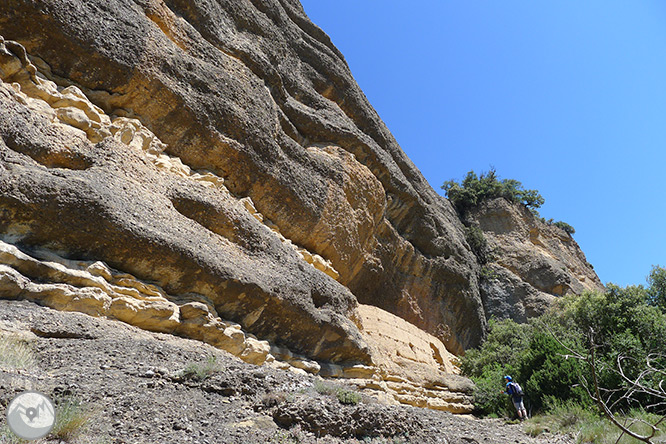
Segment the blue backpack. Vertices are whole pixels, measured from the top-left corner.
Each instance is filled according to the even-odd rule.
[[[514,395],[523,396],[524,394],[523,390],[519,384],[515,382],[511,382],[510,384],[509,382],[508,390],[509,394]]]

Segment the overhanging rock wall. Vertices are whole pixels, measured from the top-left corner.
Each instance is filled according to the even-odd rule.
[[[7,92],[0,131],[3,168],[0,172],[0,234],[27,247],[48,247],[75,259],[103,261],[113,268],[153,282],[172,295],[202,294],[223,318],[238,322],[249,332],[318,359],[364,362],[368,357],[354,321],[356,301],[385,309],[438,337],[454,354],[480,342],[486,321],[477,286],[477,265],[464,240],[462,227],[450,204],[432,190],[392,137],[354,81],[344,59],[325,34],[308,20],[299,4],[293,1],[205,0],[10,0],[0,3],[0,34],[23,45],[41,74],[6,69],[3,82],[20,84],[26,95],[45,99],[51,110],[39,105],[43,118],[32,115]],[[42,76],[59,84],[50,96],[30,84],[43,81]],[[4,57],[24,57],[19,48],[8,46]]]

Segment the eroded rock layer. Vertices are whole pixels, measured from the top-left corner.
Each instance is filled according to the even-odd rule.
[[[170,333],[207,342],[253,364],[269,363],[275,367],[353,380],[355,385],[382,394],[387,400],[459,412],[471,410],[471,387],[466,379],[450,376],[453,357],[440,340],[404,320],[377,307],[358,306],[356,298],[336,280],[345,279],[329,260],[286,237],[279,225],[259,211],[251,196],[241,197],[231,190],[230,181],[209,170],[195,169],[167,151],[168,146],[137,118],[107,114],[77,86],[58,86],[31,63],[20,43],[3,40],[0,44],[0,133],[2,230],[0,244],[0,298],[31,300],[59,310],[73,311],[120,320],[150,331]],[[308,146],[306,151],[340,174],[341,189],[334,187],[324,203],[329,218],[344,227],[348,200],[360,208],[353,215],[369,225],[379,224],[386,204],[382,186],[374,174],[340,146],[319,144]]]
[[[520,320],[540,312],[554,296],[600,285],[593,271],[580,266],[584,258],[572,240],[521,217],[520,209],[482,207],[475,221],[505,257],[482,271],[465,240],[463,226],[449,202],[434,191],[402,151],[357,86],[343,58],[324,33],[307,19],[300,4],[295,0],[5,0],[0,4],[0,39],[0,298],[31,300],[50,307],[120,320],[152,331],[165,332],[204,341],[250,362],[347,380],[361,388],[379,393],[389,401],[457,412],[471,411],[471,383],[457,373],[455,354],[479,344],[485,333],[486,319],[517,305]]]
[[[103,261],[115,269],[154,282],[168,295],[187,297],[191,295],[259,337],[279,342],[315,358],[333,361],[369,362],[367,347],[353,322],[356,300],[348,290],[304,261],[295,250],[259,221],[227,190],[223,179],[208,171],[190,169],[177,158],[163,153],[165,145],[137,120],[107,115],[74,86],[62,88],[40,77],[15,42],[3,42],[0,46],[0,73],[4,81],[0,85],[0,231],[7,242],[57,251],[63,256]],[[43,279],[41,275],[28,273],[28,279]]]
[[[310,373],[343,380],[393,405],[400,403],[459,413],[472,411],[472,385],[467,379],[457,376],[456,360],[439,340],[396,316],[376,307],[360,305],[356,313],[363,338],[369,345],[370,365],[321,363],[247,334],[240,325],[221,319],[208,298],[196,294],[170,295],[157,285],[140,281],[131,275],[117,272],[102,262],[68,260],[49,250],[37,249],[26,252],[7,242],[0,241],[0,298],[14,300],[28,300],[62,311],[75,312],[122,321],[149,331],[173,334],[202,341],[232,354],[249,363],[258,365],[267,364],[273,367],[305,375]]]

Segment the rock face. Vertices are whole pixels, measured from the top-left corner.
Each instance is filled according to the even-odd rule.
[[[205,294],[220,313],[257,334],[318,358],[362,360],[367,358],[348,321],[356,300],[386,309],[440,338],[454,353],[479,343],[486,323],[476,281],[476,265],[464,241],[461,225],[449,203],[436,194],[398,146],[354,81],[343,58],[324,33],[308,21],[299,3],[292,0],[251,1],[119,0],[108,1],[12,0],[0,4],[0,34],[23,45],[42,75],[56,82],[61,95],[74,85],[94,106],[66,104],[59,98],[46,100],[59,122],[72,128],[41,131],[52,123],[29,115],[20,102],[5,107],[4,149],[16,169],[24,168],[20,188],[31,188],[31,193],[19,193],[16,172],[3,172],[3,221],[0,232],[13,235],[25,245],[48,245],[79,259],[100,260],[115,268],[162,285],[169,294]],[[339,284],[312,270],[222,191],[172,170],[168,161],[197,175],[223,181],[233,197],[251,198],[257,211],[289,241],[330,263],[338,275]],[[159,139],[158,147],[137,150],[146,137],[128,147],[125,143],[134,129],[121,130],[117,118],[136,119],[127,124]],[[22,92],[32,95],[24,74],[6,72],[3,81],[22,84]],[[314,331],[324,324],[332,329],[322,345]],[[291,334],[291,319],[303,320],[299,328],[312,330]],[[151,154],[167,166],[146,163]],[[349,343],[330,346],[343,338]]]
[[[487,317],[512,318],[519,323],[544,312],[556,297],[570,293],[579,294],[586,290],[603,290],[603,285],[577,244],[569,234],[557,227],[543,222],[522,205],[513,204],[502,198],[485,201],[467,214],[468,221],[482,230],[496,259],[485,266],[481,273],[480,286]]]
[[[354,80],[343,57],[321,30],[309,21],[297,0],[6,0],[0,3],[0,184],[0,298],[30,300],[58,309],[120,320],[148,330],[196,339],[231,352],[247,362],[344,379],[362,388],[382,393],[389,401],[458,412],[471,411],[471,384],[457,375],[455,356],[483,340],[487,316],[509,312],[508,304],[518,305],[521,319],[536,313],[556,294],[599,285],[593,272],[577,266],[583,258],[574,242],[550,228],[532,224],[515,208],[480,209],[477,220],[505,258],[490,267],[496,278],[479,280],[480,268],[465,239],[463,225],[449,202],[436,193],[399,147]],[[571,262],[570,274],[556,272]]]
[[[33,257],[0,240],[0,296],[9,299],[19,299],[31,300],[62,311],[76,311],[91,315],[116,319],[149,331],[171,333],[200,340],[230,352],[247,362],[260,365],[264,363],[269,355],[269,343],[244,334],[239,325],[222,321],[217,315],[213,306],[207,305],[205,300],[174,298],[155,285],[146,284],[127,274],[120,274],[110,269],[102,262],[87,262],[67,260],[46,251],[36,251]]]

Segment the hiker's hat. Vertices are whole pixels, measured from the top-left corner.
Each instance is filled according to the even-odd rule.
[[[505,379],[509,381],[512,381],[512,377],[508,375],[504,376],[504,380]]]

